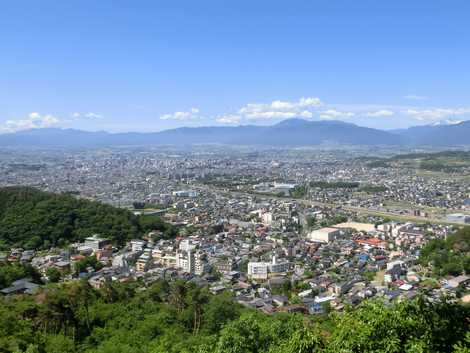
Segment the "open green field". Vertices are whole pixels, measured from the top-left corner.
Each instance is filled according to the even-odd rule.
[[[389,161],[395,164],[401,165],[405,167],[412,168],[422,171],[435,172],[447,174],[452,173],[465,173],[470,167],[470,152],[458,151],[443,151],[445,152],[431,153],[416,153],[400,155],[395,156],[389,159]]]
[[[358,214],[362,214],[366,215],[383,217],[392,220],[404,222],[425,223],[439,224],[458,225],[462,225],[461,223],[449,222],[442,218],[428,218],[420,217],[409,215],[398,215],[393,213],[364,209],[365,208],[349,207],[342,207],[346,210],[357,212]]]

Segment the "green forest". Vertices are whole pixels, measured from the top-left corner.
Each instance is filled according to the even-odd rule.
[[[158,230],[162,232],[164,237],[172,237],[176,235],[176,230],[156,216],[135,216],[132,212],[101,203],[77,198],[68,194],[57,194],[40,191],[29,187],[6,187],[0,189],[0,248],[21,247],[28,249],[47,249],[51,247],[62,247],[72,242],[80,241],[89,236],[97,234],[110,239],[117,245],[123,245],[127,240],[138,237],[151,230]]]
[[[447,239],[436,239],[431,241],[421,250],[420,261],[423,265],[431,265],[436,276],[457,275],[464,273],[470,273],[470,227],[464,227],[454,234],[447,236]]]
[[[188,282],[176,281],[170,283],[160,280],[144,290],[138,282],[122,284],[112,282],[97,290],[90,287],[86,281],[77,281],[59,285],[50,285],[35,296],[0,297],[0,352],[56,353],[64,352],[115,353],[190,353],[262,353],[353,352],[418,353],[449,352],[460,353],[469,352],[470,343],[469,326],[469,308],[444,301],[431,303],[421,298],[391,305],[377,300],[365,302],[355,309],[348,309],[342,314],[331,313],[318,316],[305,316],[298,314],[277,314],[270,316],[236,304],[230,294],[210,295],[207,290]]]

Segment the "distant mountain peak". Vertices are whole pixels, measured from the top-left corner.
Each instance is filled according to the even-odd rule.
[[[310,120],[298,118],[292,118],[281,121],[273,126],[284,127],[295,127],[299,126],[302,127],[306,126],[323,125],[344,125],[342,126],[349,125],[356,126],[356,125],[349,123],[337,120]]]
[[[200,144],[211,144],[215,143],[237,145],[262,145],[282,147],[295,146],[310,146],[328,143],[347,145],[409,145],[450,146],[470,145],[470,121],[458,122],[453,120],[451,125],[446,124],[421,126],[402,130],[386,131],[363,127],[350,123],[334,120],[308,120],[297,118],[291,118],[270,126],[250,125],[231,127],[212,126],[170,129],[159,132],[141,133],[137,132],[121,133],[110,133],[103,131],[93,132],[71,129],[50,128],[44,129],[27,130],[15,133],[0,134],[0,146],[70,148],[91,148],[115,146],[185,145]]]

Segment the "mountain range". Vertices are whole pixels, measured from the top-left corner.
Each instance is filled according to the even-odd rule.
[[[250,125],[231,127],[186,127],[148,133],[132,132],[124,133],[92,132],[70,129],[48,128],[27,130],[0,135],[0,146],[21,147],[56,147],[83,148],[117,146],[172,145],[185,145],[214,143],[236,145],[302,146],[308,146],[324,144],[360,145],[434,146],[439,147],[466,146],[470,145],[470,120],[452,125],[429,125],[388,131],[363,127],[353,124],[340,121],[309,121],[301,119],[289,119],[270,126],[260,126]]]

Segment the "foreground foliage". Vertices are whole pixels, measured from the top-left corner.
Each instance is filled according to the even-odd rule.
[[[83,281],[49,287],[35,297],[24,296],[0,299],[0,352],[58,352],[122,353],[193,352],[233,353],[374,352],[409,352],[468,352],[470,337],[464,338],[469,326],[469,308],[445,302],[432,304],[421,299],[389,306],[379,301],[368,302],[356,309],[340,314],[314,318],[291,314],[279,314],[270,316],[235,305],[229,294],[210,296],[207,291],[190,283],[158,281],[142,292],[136,283],[125,284],[108,284],[100,290],[95,290]]]

